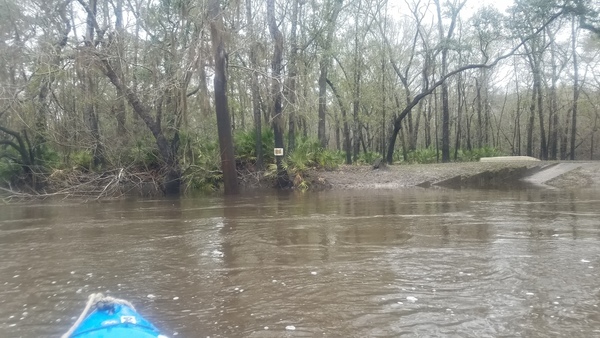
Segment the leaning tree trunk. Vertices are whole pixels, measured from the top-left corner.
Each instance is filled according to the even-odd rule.
[[[100,59],[104,66],[102,70],[116,88],[124,92],[129,103],[138,116],[142,119],[147,127],[154,136],[159,152],[160,158],[163,162],[163,190],[166,195],[178,195],[180,192],[181,178],[181,169],[176,155],[177,151],[178,140],[173,140],[172,145],[167,139],[160,125],[150,114],[151,108],[142,102],[132,89],[124,85],[107,58]]]
[[[127,100],[135,112],[144,122],[147,127],[154,136],[161,160],[163,162],[162,169],[162,186],[163,190],[166,195],[177,195],[180,193],[181,181],[181,169],[176,155],[178,150],[179,140],[176,138],[169,142],[165,136],[158,119],[156,121],[151,114],[151,108],[143,102],[134,90],[126,85],[123,80],[123,72],[117,73],[114,66],[111,64],[112,56],[106,50],[101,52],[97,51],[96,44],[89,44],[89,40],[87,48],[98,58],[102,66],[101,70],[104,74],[111,82],[118,92],[124,93]],[[100,29],[93,10],[82,0],[78,0],[88,15],[89,22],[98,34],[98,39],[102,40],[102,35],[105,30]]]

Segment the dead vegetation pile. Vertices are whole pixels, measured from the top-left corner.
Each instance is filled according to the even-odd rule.
[[[34,177],[28,180],[22,179],[15,185],[8,183],[6,187],[0,187],[3,192],[2,196],[5,201],[56,198],[69,199],[73,198],[90,200],[94,199],[119,198],[131,194],[148,196],[161,195],[160,174],[152,172],[136,172],[123,168],[100,172],[93,172],[82,170],[54,170],[51,174],[36,173]]]

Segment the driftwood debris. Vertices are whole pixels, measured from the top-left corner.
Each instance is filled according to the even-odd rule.
[[[4,201],[45,199],[50,198],[83,198],[87,200],[97,200],[107,198],[116,198],[133,193],[137,193],[151,196],[153,191],[157,194],[161,191],[160,176],[149,173],[135,173],[128,171],[125,167],[113,170],[99,173],[76,170],[55,170],[50,174],[39,174],[39,179],[44,181],[44,189],[39,191],[30,189],[25,190],[13,188],[10,184],[7,188],[0,188],[3,193],[2,197]]]

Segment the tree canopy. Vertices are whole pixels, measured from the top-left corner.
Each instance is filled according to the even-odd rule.
[[[459,160],[462,153],[491,151],[512,155],[528,155],[546,159],[598,159],[600,87],[600,21],[598,3],[591,0],[515,0],[508,8],[477,7],[465,0],[412,0],[401,3],[384,0],[178,1],[69,0],[6,0],[0,6],[0,177],[8,183],[16,176],[39,190],[45,178],[59,171],[74,170],[100,173],[123,169],[135,177],[160,181],[163,192],[176,194],[204,183],[224,180],[234,187],[240,171],[259,171],[278,159],[278,173],[288,166],[292,155],[309,148],[298,149],[299,141],[312,139],[346,163],[365,163],[382,156],[390,163],[410,161],[419,150],[433,151],[435,161]],[[271,147],[285,148],[284,157],[274,157]]]

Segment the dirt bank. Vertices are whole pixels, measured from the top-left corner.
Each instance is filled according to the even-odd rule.
[[[522,183],[523,179],[545,171],[557,166],[560,162],[540,161],[535,162],[523,161],[514,162],[483,162],[431,164],[394,165],[375,170],[370,166],[342,166],[336,171],[313,171],[308,174],[308,179],[313,189],[391,189],[418,186],[426,187],[433,186],[472,186],[478,184],[494,184],[505,185]],[[582,165],[570,166],[558,175],[551,175],[545,181],[543,177],[534,184],[560,188],[577,188],[593,186],[600,186],[600,162],[576,162]]]

